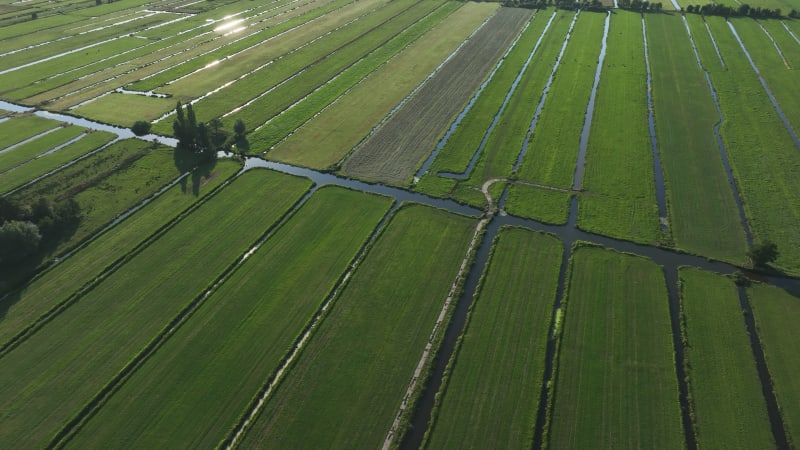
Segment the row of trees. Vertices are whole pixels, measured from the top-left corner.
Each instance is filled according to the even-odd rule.
[[[580,9],[584,11],[600,11],[604,12],[609,9],[598,0],[595,0],[579,2],[572,0],[506,0],[504,3],[505,6],[514,7],[519,7],[533,9],[543,9],[549,7],[554,6],[558,9],[567,10],[575,10]]]
[[[245,135],[246,129],[244,122],[240,119],[235,122],[232,134],[224,130],[222,120],[215,118],[208,122],[198,122],[191,104],[184,106],[179,101],[176,106],[176,118],[173,122],[173,129],[174,135],[178,140],[176,151],[186,153],[195,157],[197,164],[214,160],[219,151],[229,151],[234,145],[242,154],[250,149]]]
[[[757,7],[752,7],[747,4],[742,4],[735,8],[731,6],[715,3],[710,3],[705,5],[690,5],[686,7],[686,12],[711,16],[734,17],[769,18],[778,18],[782,17],[782,12],[780,8],[773,9]],[[797,17],[797,11],[792,10],[789,17]]]
[[[1,197],[0,202],[0,264],[11,264],[23,261],[37,254],[41,250],[54,246],[74,233],[82,217],[80,207],[74,199],[69,199],[57,204],[46,198],[40,198],[32,204],[24,204],[12,199]]]
[[[620,8],[634,11],[645,12],[661,12],[664,5],[660,2],[654,2],[652,3],[646,0],[620,0],[618,4]]]

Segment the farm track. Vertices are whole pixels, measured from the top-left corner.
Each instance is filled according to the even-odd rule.
[[[442,132],[463,107],[517,35],[520,29],[530,17],[530,12],[501,9],[480,31],[470,38],[466,45],[389,120],[354,152],[344,165],[345,173],[371,180],[378,180],[392,184],[407,182],[441,136]],[[412,126],[419,131],[413,134],[406,132],[407,128]]]

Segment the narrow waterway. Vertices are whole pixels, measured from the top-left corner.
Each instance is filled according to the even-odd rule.
[[[800,39],[786,24],[782,19],[781,23],[783,27],[798,45],[800,45]]]
[[[584,122],[581,133],[579,143],[579,150],[572,185],[573,190],[581,190],[584,175],[586,154],[593,116],[597,91],[599,84],[607,48],[607,39],[610,26],[611,13],[609,11],[605,20],[600,53],[597,64],[592,88],[584,117]]]
[[[728,70],[721,54],[718,46],[711,29],[707,22],[706,23],[705,18],[703,18],[703,22],[711,41],[720,63],[723,69]]]
[[[788,69],[792,69],[790,65],[786,59],[780,47],[772,35],[760,22],[756,22],[760,28],[772,43],[776,51],[783,62],[784,66]]]
[[[507,93],[503,102],[494,117],[490,125],[486,131],[478,147],[471,158],[465,171],[461,173],[439,172],[437,175],[441,177],[462,180],[468,179],[482,151],[485,147],[495,127],[499,121],[506,107],[525,73],[549,28],[557,15],[557,11],[554,11],[544,28],[529,56],[518,73]]]

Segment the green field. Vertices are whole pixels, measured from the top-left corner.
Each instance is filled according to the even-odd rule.
[[[76,126],[68,126],[66,127],[61,127],[38,138],[7,151],[0,153],[0,173],[3,173],[28,161],[80,135],[84,130]]]
[[[570,281],[559,354],[550,432],[550,448],[684,448],[684,438],[681,424],[667,296],[662,269],[650,260],[594,247],[579,247],[572,255]]]
[[[3,368],[0,372],[3,428],[0,432],[0,443],[5,446],[43,447],[70,420],[151,342],[166,331],[165,327],[197,297],[303,194],[310,184],[307,180],[263,171],[255,171],[245,175],[123,266],[3,357]],[[256,208],[263,202],[269,202],[271,208]]]
[[[398,211],[356,272],[275,393],[246,434],[242,445],[246,448],[260,447],[281,448],[375,448],[381,445],[389,430],[445,298],[455,277],[476,223],[471,219],[426,207],[411,205]]]
[[[450,375],[439,395],[440,406],[434,418],[427,447],[433,449],[529,448],[531,444],[544,371],[545,348],[547,342],[561,261],[562,243],[555,237],[519,229],[502,229],[493,247],[493,254],[478,296],[473,302],[467,327],[461,338],[460,346],[450,363]]]
[[[775,446],[764,399],[740,305],[736,286],[730,280],[708,272],[685,268],[680,271],[682,306],[685,323],[683,332],[686,345],[687,372],[691,391],[691,401],[698,448],[770,448]]]
[[[59,125],[57,122],[34,115],[27,115],[19,117],[14,117],[0,124],[0,150],[30,138],[38,134],[54,128]]]
[[[748,295],[755,319],[758,334],[771,378],[774,391],[789,440],[795,445],[800,441],[800,381],[796,375],[800,370],[800,361],[797,357],[797,349],[800,344],[799,336],[796,331],[796,325],[800,319],[800,303],[797,296],[775,287],[760,284],[748,289]]]
[[[568,217],[569,204],[572,193],[522,184],[510,184],[505,210],[510,214],[521,217],[529,218],[551,224],[566,224]]]
[[[213,294],[185,327],[180,330],[111,398],[70,443],[75,448],[132,446],[136,447],[191,446],[212,447],[224,439],[261,386],[276,369],[285,354],[389,206],[390,199],[329,187],[320,190]],[[254,358],[253,343],[266,343]],[[316,232],[323,225],[329,232],[323,234]]]
[[[690,41],[681,18],[661,15],[648,15],[646,20],[651,64],[656,127],[660,157],[664,173],[669,213],[669,224],[676,246],[690,252],[739,263],[745,262],[746,242],[732,190],[721,159],[713,129],[719,119],[703,72],[694,59]]]

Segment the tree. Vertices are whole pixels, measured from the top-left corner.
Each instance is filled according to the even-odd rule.
[[[246,126],[243,120],[241,119],[237,119],[234,125],[234,129],[235,137],[238,139],[244,136],[246,130]]]
[[[776,243],[767,240],[759,244],[754,245],[747,253],[747,255],[754,267],[764,267],[776,260],[779,254]]]
[[[149,133],[151,128],[151,123],[147,121],[140,120],[135,122],[131,128],[132,132],[137,136],[143,136]]]
[[[12,220],[4,223],[0,228],[0,263],[7,263],[20,261],[32,254],[38,249],[42,237],[37,226],[33,222]]]

